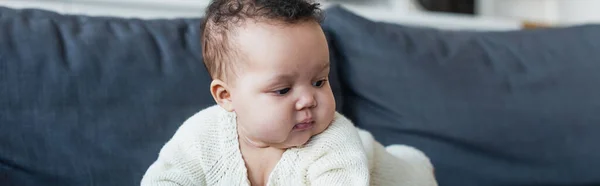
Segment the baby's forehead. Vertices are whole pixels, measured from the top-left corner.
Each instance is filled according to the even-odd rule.
[[[235,33],[230,37],[229,48],[233,58],[232,62],[241,64],[241,67],[260,68],[264,68],[283,71],[291,69],[311,68],[312,69],[321,69],[325,66],[329,65],[329,52],[326,38],[319,24],[307,23],[302,23],[286,25],[281,25],[269,23],[247,23],[237,28]]]

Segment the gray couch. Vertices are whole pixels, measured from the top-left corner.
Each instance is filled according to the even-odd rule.
[[[383,144],[407,144],[421,149],[431,158],[440,185],[475,186],[513,185],[533,186],[600,185],[600,102],[600,26],[594,25],[522,31],[486,32],[462,31],[446,31],[375,22],[360,17],[336,5],[326,10],[327,17],[323,24],[331,47],[332,63],[331,81],[338,104],[338,111],[348,116],[359,127],[369,130]],[[199,41],[199,19],[146,20],[57,14],[53,12],[33,9],[19,10],[0,7],[0,186],[28,186],[137,185],[147,167],[156,159],[158,151],[185,119],[201,109],[213,104],[208,88],[210,80],[202,64]]]

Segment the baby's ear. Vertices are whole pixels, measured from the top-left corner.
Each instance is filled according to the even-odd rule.
[[[211,82],[210,89],[212,95],[217,104],[219,104],[221,107],[230,112],[234,111],[233,105],[231,100],[231,96],[229,88],[226,83],[220,80],[216,79]]]

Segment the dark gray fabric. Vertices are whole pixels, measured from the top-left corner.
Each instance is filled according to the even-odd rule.
[[[511,185],[545,186],[550,185],[600,185],[600,175],[597,170],[600,165],[600,114],[600,26],[595,25],[528,31],[492,32],[442,31],[383,23],[372,22],[339,7],[328,9],[324,26],[331,31],[334,43],[339,53],[340,74],[344,95],[343,113],[347,115],[359,126],[373,132],[374,136],[384,144],[408,144],[423,150],[432,159],[440,185],[474,186]]]
[[[79,16],[64,16],[54,12],[32,9],[18,10],[0,7],[0,185],[30,186],[47,185],[65,186],[98,185],[138,185],[143,173],[156,158],[160,149],[184,120],[196,112],[214,103],[209,91],[210,79],[202,62],[199,41],[199,19],[148,20]],[[333,68],[330,82],[336,94],[341,94],[336,72]],[[340,109],[343,102],[338,100],[337,104]]]
[[[339,59],[337,58],[338,54],[333,41],[332,42],[333,37],[332,37],[330,32],[326,30],[324,30],[327,39],[329,49],[330,61],[330,66],[329,81],[334,97],[336,104],[336,109],[339,113],[343,107],[343,89],[341,84],[340,81],[341,78],[339,74],[339,68],[338,64]]]
[[[0,69],[0,185],[58,185],[62,186],[101,185],[137,185],[147,167],[156,159],[159,150],[183,121],[197,111],[214,103],[208,90],[210,80],[201,61],[198,33],[199,20],[153,20],[149,21],[71,16],[43,16],[50,12],[30,10],[21,12],[3,8],[0,13]]]

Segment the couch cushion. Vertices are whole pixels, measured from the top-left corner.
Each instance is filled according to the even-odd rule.
[[[143,173],[156,158],[159,150],[183,121],[197,111],[214,103],[208,90],[210,80],[201,61],[198,39],[199,21],[194,19],[158,20],[147,20],[84,17],[80,16],[41,16],[51,12],[31,10],[21,12],[9,9],[2,9],[0,15],[12,10],[13,15],[0,17],[0,111],[0,182],[9,185],[138,185]]]
[[[600,126],[600,48],[600,26],[594,25],[539,30],[496,32],[445,31],[426,28],[419,28],[371,21],[356,15],[339,6],[328,10],[324,26],[332,33],[332,40],[338,50],[341,81],[344,88],[344,113],[359,126],[372,132],[377,139],[384,144],[409,144],[422,150],[432,159],[440,185],[482,186],[506,185],[600,185],[600,178],[596,170],[600,165],[600,151],[598,147]]]

